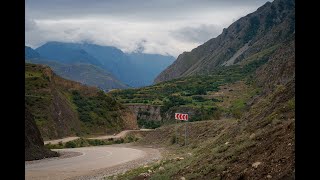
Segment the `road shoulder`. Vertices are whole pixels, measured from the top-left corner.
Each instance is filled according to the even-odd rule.
[[[139,167],[140,166],[145,165],[152,162],[155,162],[162,158],[161,151],[162,153],[162,149],[157,149],[145,146],[139,146],[129,143],[131,144],[123,144],[113,145],[113,147],[119,147],[130,148],[140,150],[142,150],[145,154],[144,156],[135,160],[124,163],[114,166],[97,170],[91,172],[91,173],[84,176],[79,176],[67,179],[70,180],[97,180],[104,179],[104,177],[111,176],[117,174],[126,172],[128,170]]]

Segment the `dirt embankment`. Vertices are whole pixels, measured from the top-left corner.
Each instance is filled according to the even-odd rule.
[[[178,167],[167,175],[171,178],[178,179],[183,176],[187,179],[206,179],[216,177],[219,179],[263,179],[269,177],[275,179],[292,178],[294,175],[294,151],[294,132],[295,126],[294,119],[288,119],[275,123],[271,123],[253,131],[250,126],[246,127],[242,126],[247,122],[242,122],[238,120],[226,119],[224,120],[216,120],[188,123],[187,128],[188,133],[186,146],[184,146],[184,125],[182,124],[177,127],[174,125],[166,126],[150,132],[132,132],[137,136],[144,137],[138,143],[143,145],[147,145],[151,147],[166,148],[169,152],[166,158],[169,159],[178,157],[182,157],[185,159],[178,162],[169,163],[163,166],[166,169],[172,166]],[[176,145],[176,141],[176,134],[178,134],[178,141]],[[258,164],[257,168],[253,167],[254,163]]]

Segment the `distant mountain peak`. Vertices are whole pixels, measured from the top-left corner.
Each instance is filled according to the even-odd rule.
[[[36,51],[30,47],[29,46],[25,46],[25,59],[27,59],[40,58],[40,54]]]
[[[125,53],[116,47],[93,44],[86,42],[75,43],[71,42],[63,42],[51,41],[35,49],[40,55],[42,59],[68,65],[72,65],[80,63],[88,64],[92,64],[111,73],[115,77],[125,84],[134,87],[139,87],[153,84],[153,80],[159,73],[173,62],[175,58],[171,56],[167,56],[158,54],[149,54],[143,53],[144,49],[144,43],[147,41],[141,41],[140,46],[137,51],[130,53]]]

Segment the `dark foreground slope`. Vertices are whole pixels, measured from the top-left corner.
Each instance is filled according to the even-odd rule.
[[[86,86],[76,82],[64,79],[56,75],[48,66],[31,64],[26,64],[25,71],[25,98],[26,106],[34,117],[41,134],[44,139],[52,139],[75,135],[100,134],[119,132],[124,129],[133,129],[137,127],[136,117],[128,109],[124,107],[113,98],[97,88]]]
[[[44,143],[39,130],[36,125],[33,115],[26,109],[25,110],[25,160],[27,161],[45,158],[50,157],[58,156],[57,152],[50,151],[50,150],[44,147]]]

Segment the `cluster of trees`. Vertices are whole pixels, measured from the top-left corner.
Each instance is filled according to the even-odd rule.
[[[119,119],[119,113],[115,112],[120,109],[121,105],[117,103],[115,99],[106,94],[102,91],[98,92],[96,96],[92,96],[88,97],[80,94],[79,91],[75,90],[73,91],[72,92],[72,98],[74,103],[77,107],[77,112],[78,110],[80,120],[86,123],[88,123],[98,125],[117,125],[119,122],[116,121]]]
[[[163,105],[163,107],[161,109],[161,113],[163,113],[169,110],[171,107],[183,105],[190,103],[192,102],[190,101],[185,99],[180,96],[177,96],[171,95],[167,98],[169,99],[164,100]]]

